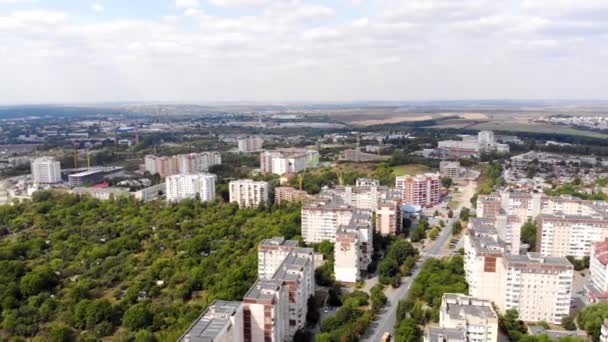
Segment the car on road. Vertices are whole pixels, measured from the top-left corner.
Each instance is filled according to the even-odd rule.
[[[390,342],[391,340],[391,334],[389,332],[385,332],[382,337],[381,340],[381,342]]]

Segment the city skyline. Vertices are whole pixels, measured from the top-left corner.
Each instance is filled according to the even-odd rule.
[[[596,0],[570,1],[529,0],[502,2],[478,0],[378,1],[337,0],[330,2],[298,0],[181,0],[129,1],[106,0],[90,1],[0,0],[0,55],[4,62],[0,67],[4,82],[0,87],[0,104],[112,102],[131,101],[159,101],[197,103],[231,101],[279,102],[285,101],[322,102],[479,99],[606,99],[601,90],[607,86],[605,59],[608,28],[603,19],[608,15],[608,3]]]

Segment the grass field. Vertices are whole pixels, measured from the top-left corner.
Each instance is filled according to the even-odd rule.
[[[515,132],[525,132],[559,134],[606,139],[608,138],[608,134],[604,134],[595,132],[581,130],[562,126],[531,123],[519,123],[515,122],[513,123],[502,121],[490,121],[466,127],[470,129],[483,130],[491,130]]]
[[[431,168],[425,165],[415,164],[411,164],[409,165],[404,165],[394,166],[393,168],[393,172],[395,176],[410,175],[414,175],[429,172],[431,171]]]

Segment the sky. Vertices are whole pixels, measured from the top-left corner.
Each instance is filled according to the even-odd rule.
[[[202,103],[232,101],[269,102],[319,102],[508,99],[608,99],[608,0],[215,0],[0,0],[0,104],[154,101],[182,103]]]

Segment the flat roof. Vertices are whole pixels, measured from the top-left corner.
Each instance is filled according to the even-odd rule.
[[[241,302],[235,301],[228,301],[216,300],[198,317],[184,334],[179,338],[178,342],[212,342],[217,336],[227,325],[231,324],[230,318],[237,313],[241,305]]]

